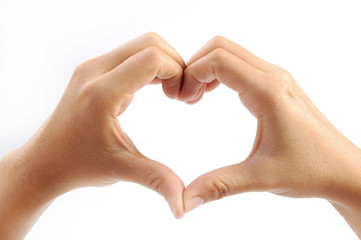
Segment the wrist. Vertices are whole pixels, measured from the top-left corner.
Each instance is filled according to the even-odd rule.
[[[344,153],[337,159],[336,170],[330,183],[329,188],[333,189],[330,195],[326,198],[334,205],[342,206],[346,206],[349,208],[361,211],[361,150],[357,147],[351,143],[347,149],[343,149]]]
[[[8,192],[12,194],[14,200],[24,201],[24,206],[28,205],[41,207],[47,205],[60,195],[68,191],[65,186],[64,181],[66,177],[62,173],[62,169],[57,162],[58,152],[53,145],[44,130],[44,126],[25,144],[11,153],[7,154],[4,158],[0,160],[0,177],[4,179],[0,181],[1,187],[7,187],[6,192],[9,196]]]
[[[52,200],[51,195],[47,189],[46,184],[47,180],[42,178],[43,174],[40,172],[42,171],[39,167],[34,164],[33,160],[23,152],[23,146],[5,156],[0,162],[0,169],[3,180],[1,185],[3,190],[5,189],[7,195],[12,196],[12,202],[19,201],[19,202],[23,201],[24,205],[39,206],[47,203]]]
[[[47,192],[40,188],[38,184],[39,179],[35,178],[37,174],[34,170],[27,167],[29,165],[21,154],[21,148],[7,155],[2,159],[0,161],[0,239],[19,239],[23,238],[45,209],[49,206],[53,199],[49,196]]]
[[[334,197],[328,199],[329,201],[335,208],[344,218],[359,238],[361,239],[361,230],[360,226],[361,218],[361,150],[355,146],[354,151],[350,151],[351,155],[348,156],[347,161],[347,171],[344,172],[344,179],[339,186]]]

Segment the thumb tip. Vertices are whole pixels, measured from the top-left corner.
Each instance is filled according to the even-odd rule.
[[[185,214],[184,211],[180,211],[176,212],[173,212],[174,217],[178,220],[182,219],[183,218]]]
[[[173,202],[168,202],[169,207],[174,217],[179,220],[183,218],[185,214],[183,207],[178,207],[175,205],[171,203]]]
[[[186,213],[187,213],[197,208],[203,204],[204,204],[204,199],[198,196],[194,196],[196,197],[193,197],[189,199],[184,201],[184,209]]]

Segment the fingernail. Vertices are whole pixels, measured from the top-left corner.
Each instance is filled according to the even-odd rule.
[[[198,207],[204,203],[204,199],[200,197],[193,197],[193,198],[187,201],[185,205],[185,212],[189,212],[193,210]]]

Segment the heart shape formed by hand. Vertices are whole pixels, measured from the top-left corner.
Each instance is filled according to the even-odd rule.
[[[156,45],[146,49],[148,54],[145,58],[157,63],[157,71],[150,80],[154,83],[162,82],[163,90],[168,97],[193,104],[201,100],[204,92],[211,91],[221,83],[227,86],[238,93],[243,104],[258,120],[257,133],[253,148],[247,159],[237,164],[212,171],[197,178],[184,190],[183,199],[185,213],[204,203],[230,195],[248,191],[269,191],[282,195],[291,196],[312,194],[309,189],[293,188],[303,179],[294,179],[290,176],[285,177],[286,181],[280,181],[279,174],[288,169],[293,169],[300,163],[287,160],[289,156],[294,155],[293,146],[301,140],[297,138],[290,142],[289,135],[292,131],[291,121],[300,116],[296,110],[302,110],[306,115],[310,113],[301,109],[297,102],[304,102],[311,106],[312,104],[287,71],[263,60],[231,41],[219,36],[213,38],[193,56],[185,65],[177,52],[156,34],[152,33],[142,37],[142,41]],[[181,181],[175,174],[168,169],[166,174],[150,174],[151,183],[145,185],[156,190],[166,198],[175,216],[179,218],[183,216],[180,199],[183,188]],[[132,88],[132,92],[137,91],[144,83]],[[160,61],[163,67],[158,66]],[[299,173],[298,169],[293,174]],[[123,109],[127,108],[122,105]]]
[[[38,216],[57,196],[78,187],[106,185],[121,181],[131,181],[153,189],[165,197],[175,217],[179,218],[204,203],[234,194],[251,191],[266,191],[283,196],[296,197],[318,197],[327,199],[349,220],[350,226],[359,226],[360,198],[360,150],[334,128],[314,105],[288,72],[259,58],[235,43],[218,36],[212,39],[185,64],[179,54],[167,43],[155,33],[149,33],[130,41],[108,53],[80,64],[75,71],[61,100],[52,114],[33,137],[23,146],[1,160],[2,179],[5,196],[3,215],[7,217],[5,227],[14,228],[15,235],[6,238],[20,238]],[[220,168],[200,176],[185,188],[181,179],[168,167],[141,154],[121,128],[117,117],[124,112],[132,100],[135,92],[148,84],[161,82],[166,96],[192,104],[198,102],[206,91],[210,91],[223,84],[238,93],[242,103],[257,119],[257,132],[253,147],[248,157],[240,163]]]
[[[46,141],[52,151],[44,151],[43,155],[51,159],[51,165],[56,166],[53,172],[47,170],[46,177],[52,189],[59,185],[60,191],[86,185],[108,184],[122,180],[135,182],[155,190],[166,198],[174,215],[179,218],[201,204],[233,194],[249,191],[267,191],[286,196],[318,196],[321,189],[325,188],[325,181],[320,181],[318,176],[329,176],[322,159],[316,158],[314,153],[326,155],[330,148],[319,143],[328,142],[320,137],[319,131],[329,132],[331,128],[328,122],[312,103],[287,71],[261,59],[235,43],[222,37],[216,36],[197,52],[192,57],[186,64],[175,50],[155,33],[149,33],[123,44],[118,48],[104,55],[85,62],[77,68],[61,101],[51,117],[34,140],[41,146]],[[150,159],[141,154],[121,128],[117,118],[131,102],[136,91],[148,84],[161,82],[166,96],[192,104],[198,102],[205,92],[213,90],[220,84],[224,84],[238,93],[242,103],[257,119],[257,132],[253,148],[249,156],[243,161],[237,164],[212,171],[197,178],[186,189],[180,178],[166,166]],[[56,176],[61,172],[66,182],[59,184],[59,179],[51,176]],[[313,153],[305,153],[304,149],[314,149]],[[312,173],[305,174],[305,169],[312,169]],[[335,155],[324,157],[332,159]],[[55,157],[53,152],[59,153]]]

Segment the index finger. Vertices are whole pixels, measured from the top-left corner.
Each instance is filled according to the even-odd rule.
[[[239,45],[221,36],[216,36],[209,41],[189,59],[186,65],[190,66],[200,59],[210,54],[218,49],[222,49],[230,53],[241,60],[245,63],[254,68],[262,72],[268,73],[272,73],[279,67],[264,60],[255,55]],[[217,81],[213,81],[205,83],[201,83],[196,81],[190,82],[186,82],[193,80],[184,79],[178,97],[181,101],[186,99],[187,103],[194,103],[199,101],[203,94],[203,92],[197,95],[195,93],[200,89],[202,85],[206,84],[205,92],[211,91],[219,85]],[[192,98],[190,96],[193,94]]]
[[[108,103],[104,105],[111,107],[111,108],[121,106],[121,110],[116,113],[119,114],[124,111],[129,103],[130,102],[124,103],[124,96],[131,96],[142,87],[150,83],[153,79],[157,78],[163,81],[170,81],[181,82],[182,78],[183,70],[179,64],[166,54],[159,49],[154,47],[149,47],[135,54],[114,69],[103,76],[103,77],[97,81],[103,92],[101,94]]]
[[[184,73],[184,79],[183,86],[179,95],[182,100],[189,102],[196,101],[196,90],[199,84],[209,83],[216,80],[220,82],[239,93],[245,106],[256,116],[260,113],[258,105],[266,98],[271,86],[268,74],[261,71],[231,53],[219,48],[215,50],[188,66]]]
[[[184,61],[178,52],[162,38],[158,34],[153,32],[149,32],[129,41],[128,41],[117,48],[105,54],[95,58],[92,60],[98,61],[109,71],[113,69],[119,65],[127,59],[137,53],[149,47],[155,47],[161,50],[169,56],[175,61],[183,68],[185,68],[185,64]]]
[[[173,60],[184,70],[185,68],[185,64],[182,58],[177,51],[162,38],[157,34],[153,32],[149,32],[141,36],[129,41],[125,43],[119,47],[103,55],[89,61],[94,61],[98,67],[101,74],[107,73],[111,71],[116,68],[128,59],[134,55],[148,48],[156,48],[167,55]],[[170,98],[176,98],[178,94],[182,84],[182,80],[177,78],[169,79],[165,81],[156,76],[150,83],[155,84],[162,83],[163,90],[166,95]]]
[[[268,73],[273,72],[276,66],[260,58],[239,45],[232,41],[228,39],[221,36],[216,36],[209,41],[189,59],[186,66],[192,65],[191,64],[210,53],[216,49],[220,48],[225,50],[231,53],[244,61],[250,65],[264,72]]]

